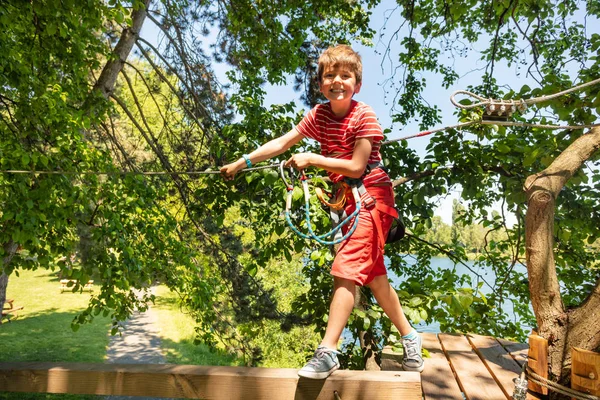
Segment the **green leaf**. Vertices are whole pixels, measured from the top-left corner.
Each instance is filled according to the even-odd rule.
[[[502,143],[496,143],[496,147],[500,153],[501,153],[505,154],[510,152],[512,148]]]
[[[369,318],[365,318],[363,321],[363,328],[365,331],[369,329],[371,325],[371,320]]]

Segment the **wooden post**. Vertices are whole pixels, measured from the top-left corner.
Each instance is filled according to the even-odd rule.
[[[538,375],[546,379],[548,378],[548,343],[546,339],[533,333],[529,338],[528,366]],[[529,380],[528,385],[529,391],[543,395],[548,395],[548,389],[537,384]],[[528,399],[535,399],[539,397],[528,394]]]
[[[600,380],[599,376],[600,370],[600,354],[590,351],[577,348],[572,348],[572,355],[571,386],[572,389],[592,395],[599,396],[600,394]]]

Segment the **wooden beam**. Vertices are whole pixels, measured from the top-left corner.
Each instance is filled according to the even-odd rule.
[[[519,343],[510,341],[500,338],[495,338],[510,354],[517,363],[518,363],[521,368],[528,359],[528,353],[529,345],[526,343]]]
[[[428,351],[430,357],[424,358],[425,367],[421,375],[421,381],[424,400],[463,400],[464,397],[456,380],[455,376],[441,347],[441,345],[435,333],[419,333],[422,339],[423,348]],[[391,348],[387,347],[383,349],[381,356],[381,369],[384,371],[402,371],[402,354],[393,352]]]
[[[535,334],[531,334],[529,338],[528,365],[536,374],[546,379],[548,378],[548,343],[546,339]],[[528,399],[534,399],[540,397],[535,395],[535,393],[543,395],[548,395],[548,389],[533,382],[534,381],[529,380],[528,387],[531,392],[528,395]]]
[[[397,399],[420,400],[422,396],[420,373],[414,372],[373,371],[358,371],[340,370],[335,372],[326,380],[299,379],[296,369],[281,369],[155,364],[128,364],[13,362],[0,364],[0,391],[20,392],[55,393],[186,398],[212,400],[235,399],[270,400],[274,399],[313,400],[336,400],[335,392],[342,400],[388,400]]]
[[[596,396],[600,395],[600,354],[586,350],[573,347],[572,352],[571,388],[581,392]]]
[[[443,351],[436,334],[428,333],[422,333],[423,347],[429,351],[430,358],[425,358],[425,368],[422,374],[422,383],[425,400],[461,400],[464,398],[453,372]]]
[[[504,393],[507,399],[511,399],[514,391],[515,385],[513,379],[518,378],[522,370],[518,364],[498,341],[492,337],[470,334],[466,336],[474,349],[488,369],[492,376]]]

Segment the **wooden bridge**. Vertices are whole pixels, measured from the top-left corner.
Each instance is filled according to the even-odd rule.
[[[524,363],[528,357],[528,345],[480,335],[461,335],[422,333],[423,345],[430,353],[430,358],[425,358],[425,369],[421,375],[421,383],[424,400],[497,400],[512,399],[514,384],[513,379],[520,375]],[[382,357],[382,370],[393,370],[401,368],[399,357],[384,350]]]
[[[299,379],[295,369],[286,369],[168,365],[104,364],[27,362],[13,363],[0,363],[0,391],[139,396],[224,400],[275,400],[280,399],[309,400],[414,400],[464,400],[496,400],[511,399],[514,387],[513,378],[518,376],[527,357],[528,345],[475,335],[423,334],[423,343],[430,355],[423,373],[398,371],[398,356],[385,351],[382,357],[382,371],[336,371],[326,380]]]

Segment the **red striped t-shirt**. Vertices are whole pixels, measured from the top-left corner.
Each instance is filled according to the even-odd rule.
[[[382,160],[379,150],[383,136],[382,129],[372,108],[365,103],[352,100],[350,110],[345,117],[339,118],[332,112],[330,103],[320,104],[311,109],[297,126],[296,130],[305,137],[313,139],[321,144],[321,154],[326,157],[341,159],[351,159],[357,138],[372,137],[373,141],[371,153],[368,160],[368,164],[374,164]],[[367,187],[374,184],[391,183],[387,174],[381,169],[376,169],[362,180]],[[327,172],[332,182],[338,182],[343,179],[343,175]]]

